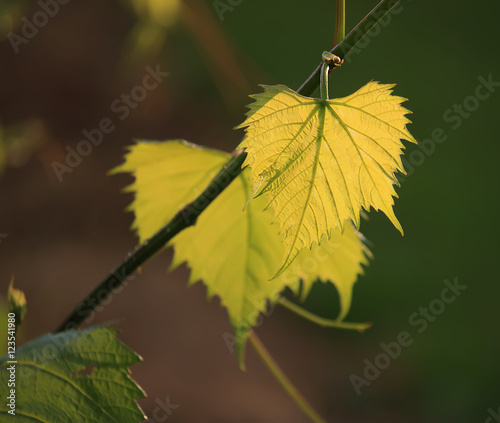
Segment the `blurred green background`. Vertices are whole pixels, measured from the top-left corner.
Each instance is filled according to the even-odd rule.
[[[106,177],[106,171],[121,162],[124,149],[134,138],[157,139],[184,138],[195,143],[233,150],[243,133],[230,129],[242,121],[249,94],[259,91],[258,83],[281,83],[297,89],[318,63],[322,52],[332,47],[336,2],[324,0],[272,2],[262,0],[222,1],[93,1],[74,0],[60,9],[37,34],[14,50],[9,33],[21,34],[24,16],[29,22],[40,9],[40,3],[7,1],[0,5],[0,199],[0,287],[5,294],[12,273],[16,278],[16,287],[25,290],[29,311],[22,329],[22,342],[54,329],[78,301],[135,246],[136,238],[129,230],[133,216],[122,212],[132,198],[118,191],[132,181],[128,176]],[[414,112],[410,129],[421,143],[439,127],[447,136],[446,142],[407,146],[408,177],[403,178],[395,211],[406,232],[402,238],[383,214],[372,213],[360,229],[373,244],[374,260],[355,286],[349,321],[371,321],[375,325],[364,334],[318,328],[278,308],[257,331],[288,375],[329,422],[484,422],[500,405],[500,343],[496,327],[500,289],[497,271],[499,227],[495,218],[500,206],[497,169],[500,152],[497,129],[500,94],[495,86],[487,99],[473,99],[481,77],[500,82],[497,22],[500,10],[499,2],[441,2],[406,0],[332,76],[330,96],[346,96],[370,80],[396,84],[395,93],[410,99],[405,105]],[[149,395],[141,404],[149,416],[167,396],[179,407],[167,421],[246,422],[304,422],[304,418],[249,348],[247,373],[240,372],[221,335],[231,329],[217,299],[207,303],[205,288],[200,283],[187,290],[187,269],[165,275],[172,255],[168,250],[146,265],[134,281],[97,315],[91,324],[119,319],[120,338],[146,359],[133,368],[133,375]],[[59,183],[51,163],[64,161],[67,146],[76,147],[84,129],[93,130],[102,118],[111,117],[110,104],[142,81],[146,66],[157,66],[171,75],[142,101],[92,153]],[[349,377],[363,374],[366,359],[373,362],[383,343],[395,341],[401,331],[409,331],[414,341],[358,396]],[[440,296],[446,279],[468,287],[421,334],[409,323],[410,316]],[[335,318],[339,300],[333,286],[317,285],[304,306],[322,316]],[[377,3],[370,0],[346,1],[348,31]],[[459,126],[454,107],[465,104]],[[432,154],[417,153],[432,144]]]

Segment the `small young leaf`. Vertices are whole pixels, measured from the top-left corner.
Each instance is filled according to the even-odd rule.
[[[8,292],[9,312],[15,313],[16,322],[18,325],[22,323],[27,312],[27,306],[25,294],[22,290],[16,289],[14,287],[14,277],[12,277],[8,288]]]
[[[400,104],[407,99],[390,95],[393,86],[370,82],[352,95],[338,99],[322,100],[305,97],[282,85],[264,87],[263,93],[252,96],[256,101],[250,105],[246,121],[238,127],[246,127],[246,137],[238,148],[245,148],[248,154],[245,164],[251,167],[256,195],[269,194],[268,207],[274,208],[274,221],[278,222],[283,232],[286,254],[276,277],[288,266],[304,247],[310,247],[314,242],[319,243],[324,235],[330,238],[334,229],[344,230],[350,219],[359,227],[359,216],[362,209],[382,210],[402,233],[402,227],[397,220],[392,209],[395,193],[393,185],[398,183],[395,175],[396,171],[404,172],[400,157],[404,148],[400,139],[416,142],[406,128],[406,124],[410,122],[404,115],[410,112]]]
[[[0,383],[3,400],[0,407],[0,420],[8,421],[14,411],[8,404],[15,403],[15,421],[24,422],[39,421],[57,423],[77,422],[86,423],[102,422],[137,423],[144,419],[144,414],[135,400],[146,395],[130,377],[128,367],[142,359],[115,338],[116,330],[104,327],[80,331],[69,331],[53,335],[47,334],[17,349],[14,360],[16,364],[8,363],[14,359],[6,355],[0,359]],[[14,374],[15,385],[8,385]]]
[[[270,210],[262,212],[267,200],[263,197],[255,199],[242,211],[245,204],[251,193],[250,171],[246,168],[207,208],[200,216],[195,225],[178,234],[171,242],[175,249],[172,269],[186,261],[191,269],[190,284],[202,279],[207,286],[208,296],[218,295],[228,311],[229,318],[236,333],[235,344],[241,366],[243,367],[243,353],[249,330],[256,324],[260,313],[265,311],[267,302],[275,303],[286,286],[297,292],[300,277],[304,280],[304,298],[317,278],[331,281],[336,285],[342,298],[342,308],[339,319],[343,318],[349,309],[352,287],[362,269],[361,265],[366,264],[365,247],[353,227],[349,225],[343,235],[336,230],[332,239],[310,249],[304,249],[291,267],[278,278],[269,280],[278,267],[283,256],[284,247],[277,233],[277,227],[271,224],[273,214]],[[229,158],[229,154],[201,148],[188,143],[176,141],[167,141],[161,144],[142,142],[131,148],[120,171],[131,171],[137,178],[132,187],[136,194],[136,198],[132,205],[136,216],[134,224],[142,239],[149,237],[166,223],[181,208],[194,199]],[[190,166],[190,152],[197,166]],[[158,198],[158,213],[153,213]],[[174,183],[182,183],[182,188],[177,188]],[[184,177],[186,181],[179,182]]]

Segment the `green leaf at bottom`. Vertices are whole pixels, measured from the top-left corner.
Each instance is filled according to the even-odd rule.
[[[106,327],[101,327],[80,331],[69,331],[53,335],[47,334],[19,348],[13,357],[5,356],[0,359],[0,388],[2,399],[0,406],[0,421],[6,421],[11,416],[8,397],[11,393],[10,389],[15,389],[15,416],[13,421],[30,423],[35,422],[66,423],[70,422],[87,423],[138,423],[144,419],[144,414],[135,400],[145,396],[143,391],[130,377],[129,366],[141,360],[139,356],[129,349],[115,338],[116,330]],[[14,382],[15,386],[9,386],[9,382]],[[16,364],[8,363],[15,360]]]

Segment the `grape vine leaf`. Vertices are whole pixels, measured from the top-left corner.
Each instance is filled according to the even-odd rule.
[[[303,294],[307,294],[312,284],[320,275],[323,281],[331,280],[343,298],[339,319],[343,318],[349,309],[352,287],[366,262],[366,248],[353,227],[342,235],[338,232],[337,236],[319,246],[304,250],[299,256],[295,265],[276,279],[269,280],[279,265],[285,251],[276,226],[271,224],[272,214],[270,210],[263,211],[266,204],[265,197],[255,199],[243,210],[245,204],[251,193],[250,171],[245,168],[242,173],[214,200],[200,216],[195,225],[186,229],[175,237],[170,243],[175,249],[171,270],[186,261],[191,269],[190,284],[202,279],[207,287],[208,297],[219,296],[222,304],[227,309],[230,321],[236,334],[235,346],[240,364],[244,368],[244,349],[249,330],[256,325],[260,313],[266,310],[267,302],[275,303],[284,288],[288,287],[298,294],[300,277],[304,282]],[[137,230],[141,240],[147,239],[171,219],[177,211],[190,202],[204,189],[230,156],[219,151],[198,147],[184,141],[173,140],[162,142],[141,142],[131,147],[124,163],[111,172],[131,172],[135,177],[135,181],[128,190],[136,193],[131,207],[135,213],[133,228]]]
[[[142,359],[116,339],[116,330],[108,327],[99,327],[80,331],[74,330],[56,334],[47,334],[17,349],[15,353],[15,365],[9,363],[12,358],[7,355],[0,359],[0,385],[5,392],[4,399],[0,405],[0,416],[5,416],[5,421],[15,412],[16,421],[24,422],[40,421],[58,423],[76,422],[87,423],[103,422],[136,423],[146,418],[135,400],[146,396],[141,388],[131,379],[128,367]],[[12,393],[11,389],[15,390],[15,411],[9,406]],[[15,386],[9,384],[12,366],[15,370]]]
[[[263,86],[264,92],[251,96],[255,101],[248,106],[247,119],[236,128],[246,128],[246,137],[238,148],[245,148],[248,154],[245,164],[250,166],[254,183],[253,189],[254,197],[267,193],[269,199],[267,206],[274,210],[273,222],[278,222],[283,233],[286,253],[276,276],[289,266],[303,248],[319,242],[325,234],[329,239],[335,229],[343,230],[351,219],[359,229],[360,211],[372,207],[385,213],[397,229],[404,233],[393,211],[394,184],[399,185],[395,175],[397,171],[404,173],[401,157],[403,146],[401,139],[417,143],[405,126],[410,122],[405,115],[411,112],[400,105],[408,99],[391,95],[393,86],[372,81],[353,94],[343,98],[328,100],[315,99],[302,96],[283,85]]]

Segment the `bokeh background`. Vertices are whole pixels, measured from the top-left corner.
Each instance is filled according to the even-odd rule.
[[[54,329],[90,289],[134,248],[137,238],[129,230],[133,216],[123,211],[132,198],[119,191],[132,181],[127,175],[108,177],[105,172],[121,162],[125,148],[134,138],[159,139],[181,138],[230,151],[239,143],[242,133],[231,129],[242,121],[249,94],[259,91],[258,83],[282,83],[296,89],[317,65],[322,51],[331,48],[335,18],[335,1],[125,0],[121,1],[71,0],[16,53],[7,34],[21,34],[23,23],[40,11],[40,3],[4,0],[0,6],[0,242],[0,291],[5,293],[12,273],[27,296],[29,311],[19,339],[22,343]],[[258,334],[300,390],[329,422],[484,422],[500,405],[500,346],[498,330],[500,288],[497,265],[499,260],[498,119],[500,92],[495,86],[486,100],[472,100],[480,77],[500,82],[497,22],[500,10],[499,2],[441,2],[406,0],[384,25],[380,25],[332,78],[331,95],[348,95],[369,80],[397,82],[396,93],[411,99],[406,105],[413,111],[411,131],[422,142],[438,127],[448,136],[445,142],[409,145],[406,153],[409,175],[404,180],[394,209],[406,232],[403,238],[383,214],[372,213],[361,229],[372,243],[375,258],[355,286],[349,321],[371,321],[375,325],[364,334],[317,327],[278,307],[258,329]],[[307,422],[249,347],[246,373],[242,373],[221,336],[231,328],[218,300],[206,301],[206,290],[201,282],[188,289],[186,267],[167,275],[172,252],[166,250],[144,266],[143,271],[94,318],[92,324],[118,319],[121,340],[141,354],[145,361],[133,367],[133,376],[149,395],[139,402],[149,416],[166,397],[179,406],[167,421],[206,422]],[[67,146],[73,147],[105,117],[115,117],[116,129],[60,183],[51,165],[55,161],[64,162]],[[354,374],[362,377],[366,359],[372,361],[382,351],[379,343],[395,341],[401,331],[409,331],[415,341],[357,396],[349,377]],[[109,108],[112,102],[141,82],[147,66],[158,66],[171,75],[121,122]],[[455,280],[468,288],[419,334],[409,321],[411,315],[440,296],[445,280]],[[334,318],[338,311],[338,296],[333,286],[317,285],[304,306],[320,315]],[[377,2],[372,0],[347,1],[347,30],[351,29]],[[443,117],[457,116],[454,106],[467,105],[460,123]]]

